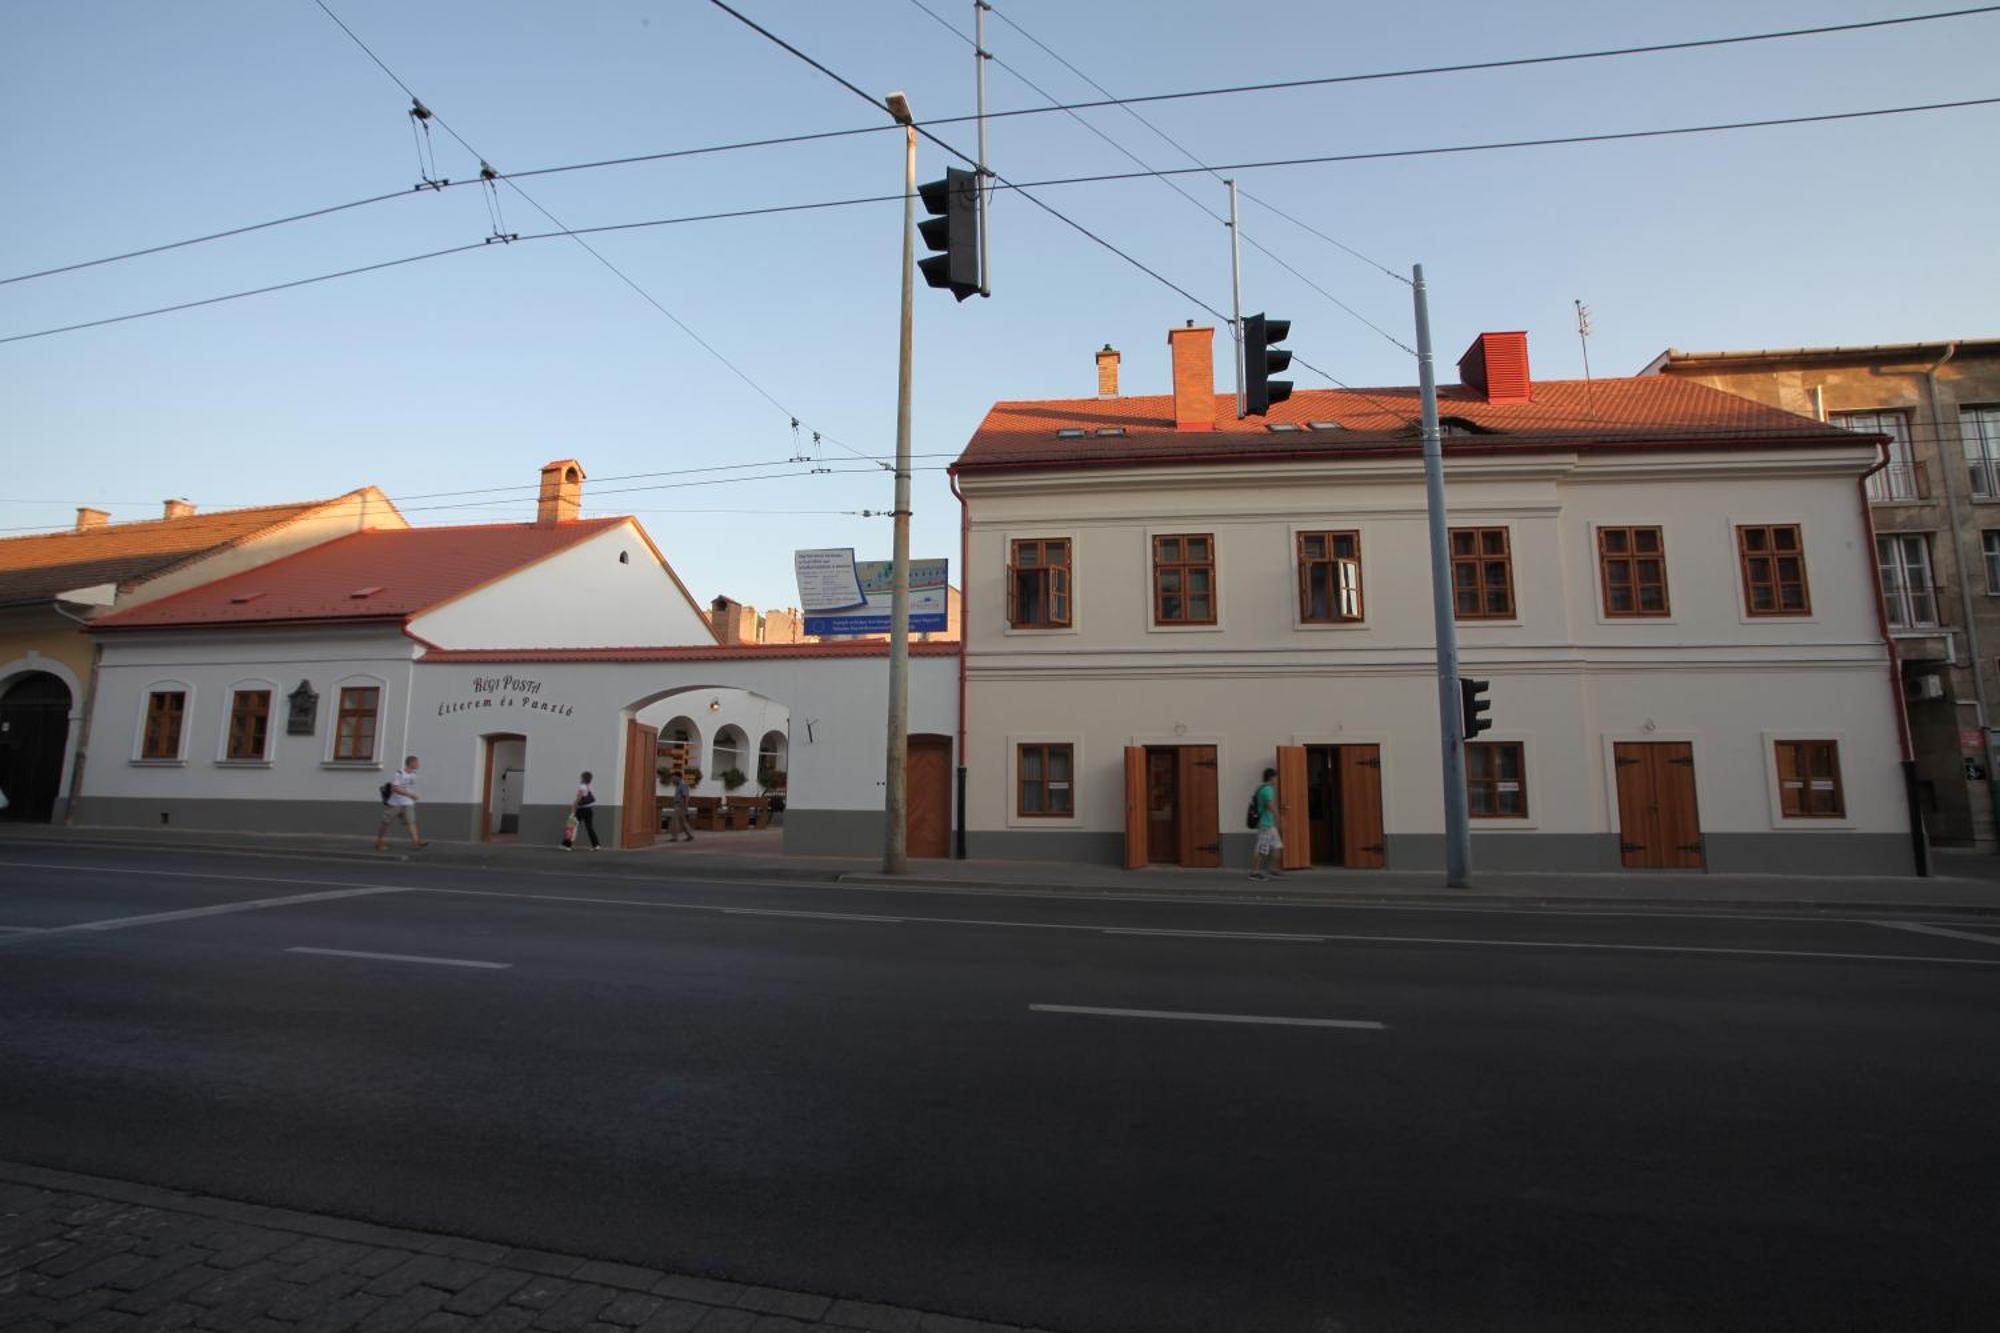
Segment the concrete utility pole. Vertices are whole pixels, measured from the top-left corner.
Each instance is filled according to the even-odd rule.
[[[909,548],[914,256],[917,134],[907,98],[898,91],[885,100],[892,115],[906,130],[905,185],[894,508],[893,583],[889,657],[883,873],[895,875],[906,871],[909,622]]]
[[[1413,266],[1415,320],[1421,393],[1422,445],[1426,484],[1436,648],[1445,828],[1446,886],[1468,887],[1470,879],[1469,816],[1451,566],[1435,376],[1426,286],[1421,264]]]
[[[1246,366],[1241,309],[1240,280],[1240,249],[1236,182],[1231,178],[1225,181],[1229,190],[1229,228],[1231,240],[1232,286],[1232,328],[1234,352],[1236,404],[1236,416],[1239,421],[1244,418],[1246,409],[1245,390]]]
[[[975,62],[976,84],[978,220],[980,295],[990,297],[989,208],[991,190],[987,159],[986,62],[992,58],[985,45],[985,14],[992,6],[985,0],[974,0],[975,16]]]

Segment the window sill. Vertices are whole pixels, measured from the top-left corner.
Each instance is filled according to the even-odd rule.
[[[1041,637],[1046,636],[1075,635],[1078,631],[1074,625],[1064,626],[1019,626],[1008,624],[1002,633],[1009,636]]]
[[[1221,633],[1224,627],[1219,623],[1169,624],[1150,623],[1147,628],[1149,633],[1181,634],[1198,633]]]
[[[1370,627],[1368,622],[1364,619],[1337,621],[1304,621],[1295,619],[1293,631],[1313,633],[1331,631],[1350,631],[1365,630]]]
[[[187,767],[187,761],[183,759],[149,758],[139,758],[128,761],[131,766],[146,768],[183,768]]]
[[[320,768],[330,770],[380,771],[383,767],[382,761],[373,760],[362,761],[356,760],[329,760],[321,762]]]
[[[269,759],[224,759],[215,761],[215,766],[219,768],[242,769],[269,769],[274,767],[274,762]]]
[[[1499,628],[1521,628],[1525,622],[1518,618],[1457,617],[1454,622],[1460,629],[1469,629],[1486,627]]]

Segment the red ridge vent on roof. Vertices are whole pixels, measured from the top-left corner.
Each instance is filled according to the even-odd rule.
[[[1526,331],[1482,332],[1458,362],[1461,382],[1480,391],[1489,403],[1524,403],[1532,401]]]

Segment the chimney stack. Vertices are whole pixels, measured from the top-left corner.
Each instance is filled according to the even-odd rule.
[[[1526,333],[1522,331],[1481,333],[1457,364],[1461,382],[1480,391],[1489,403],[1526,403],[1532,401]]]
[[[163,519],[171,520],[192,517],[195,513],[197,508],[194,504],[183,499],[166,499],[163,505]]]
[[[1215,428],[1213,327],[1196,328],[1190,319],[1184,328],[1170,330],[1169,337],[1172,358],[1173,392],[1176,429],[1182,431],[1209,431]]]
[[[1119,397],[1119,367],[1121,359],[1120,353],[1107,343],[1096,355],[1098,383],[1098,397],[1106,399]]]
[[[562,459],[545,464],[540,471],[541,480],[536,522],[540,526],[550,526],[577,519],[580,512],[582,485],[586,475],[576,459]]]
[[[75,531],[81,532],[104,526],[109,520],[108,512],[94,508],[79,506],[76,511]]]

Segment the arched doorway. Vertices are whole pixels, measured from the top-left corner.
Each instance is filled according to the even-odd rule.
[[[12,680],[0,695],[0,791],[6,794],[8,805],[0,819],[49,823],[60,789],[72,702],[67,684],[48,672],[29,672]]]

